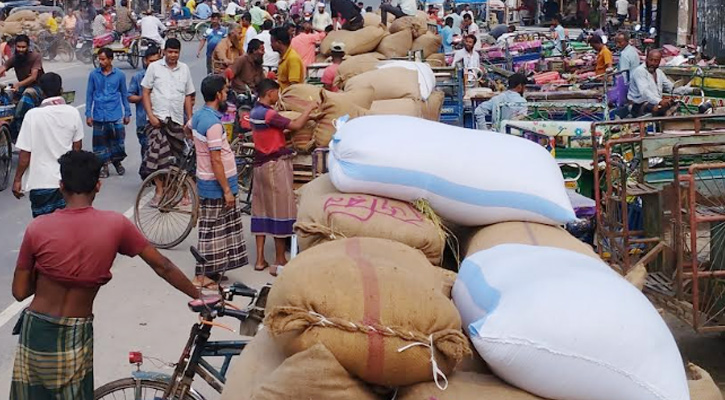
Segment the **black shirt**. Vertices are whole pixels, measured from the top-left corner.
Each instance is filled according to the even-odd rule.
[[[357,19],[362,17],[360,10],[357,6],[352,0],[331,0],[330,6],[331,6],[332,18],[341,18],[347,21],[356,21]]]

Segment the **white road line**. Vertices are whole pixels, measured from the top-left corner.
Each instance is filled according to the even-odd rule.
[[[87,105],[83,104],[75,107],[75,108],[79,110],[85,107]]]
[[[9,306],[4,310],[0,314],[0,327],[4,326],[8,322],[14,317],[21,311],[26,308],[31,301],[33,297],[32,296],[20,302],[15,302]]]
[[[133,217],[134,213],[134,208],[133,206],[131,207],[123,213],[124,217],[130,219]]]

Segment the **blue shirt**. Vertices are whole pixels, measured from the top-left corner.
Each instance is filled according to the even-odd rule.
[[[207,19],[211,16],[212,12],[211,8],[205,3],[202,3],[196,7],[196,13],[198,18],[201,19]]]
[[[91,71],[88,80],[86,98],[86,117],[92,117],[93,121],[104,122],[115,122],[120,120],[124,117],[130,117],[131,113],[126,82],[126,78],[123,72],[114,67],[109,75],[104,75],[100,67]]]
[[[221,120],[222,113],[207,106],[204,106],[193,114],[191,121],[191,126],[193,133],[197,159],[197,185],[199,197],[209,199],[219,199],[224,197],[223,189],[214,176],[211,168],[210,151],[222,150],[222,160],[230,189],[235,196],[238,192],[238,180],[236,172],[234,157],[223,130]],[[211,135],[206,135],[211,131],[215,133]]]
[[[141,82],[142,82],[146,72],[146,68],[142,70],[137,72],[132,78],[129,87],[129,95],[142,96],[142,91]],[[136,103],[136,124],[137,128],[144,128],[147,124],[147,115],[144,107],[142,103]]]
[[[207,41],[207,57],[209,57],[213,54],[214,50],[219,43],[223,38],[227,36],[227,31],[224,27],[220,27],[216,29],[208,28],[204,34],[204,37]]]
[[[453,34],[453,29],[446,25],[441,29],[440,34],[442,39],[443,53],[451,53],[453,50],[452,46]]]

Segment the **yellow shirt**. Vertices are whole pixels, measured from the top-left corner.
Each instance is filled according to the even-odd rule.
[[[301,58],[297,52],[289,46],[287,50],[281,58],[278,68],[277,75],[277,79],[280,85],[280,89],[283,90],[293,84],[299,83],[303,83],[305,75],[305,69]]]
[[[58,29],[58,25],[56,20],[54,20],[56,19],[52,17],[48,19],[47,25],[50,32],[54,34],[57,33]]]
[[[598,54],[596,62],[596,66],[595,71],[596,75],[600,75],[606,73],[607,65],[613,65],[613,57],[611,51],[604,45],[602,49]]]
[[[186,6],[190,11],[193,14],[195,11],[196,4],[195,0],[189,0],[186,4]]]

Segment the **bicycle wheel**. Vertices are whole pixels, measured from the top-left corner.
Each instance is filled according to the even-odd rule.
[[[12,156],[11,147],[12,145],[10,132],[7,125],[3,125],[0,128],[0,191],[5,190],[9,183],[10,174],[12,166]]]
[[[138,41],[134,41],[131,46],[130,51],[128,54],[128,61],[132,68],[135,69],[138,67],[139,63],[140,54],[139,45]]]
[[[232,141],[230,146],[234,154],[237,167],[237,172],[240,196],[243,196],[251,190],[251,185],[253,168],[254,148],[248,145],[246,147],[244,142],[239,136]]]
[[[65,41],[60,41],[56,44],[55,51],[55,55],[63,62],[68,63],[73,61],[74,55],[74,50],[72,46],[69,42]]]
[[[148,400],[153,400],[162,397],[168,385],[166,382],[150,380],[141,380],[137,383],[136,379],[130,378],[124,378],[106,384],[98,388],[94,392],[94,400],[111,399],[123,399]],[[203,400],[203,398],[195,393],[187,393],[182,400]],[[141,395],[138,398],[137,394]]]
[[[196,32],[193,27],[189,27],[182,29],[179,31],[179,35],[183,40],[188,42],[193,40],[196,34]]]
[[[161,170],[153,173],[144,180],[137,196],[135,207],[135,224],[144,235],[154,246],[164,249],[173,248],[184,240],[195,226],[198,217],[199,201],[195,184],[189,175],[182,179],[182,172],[175,168],[168,170]],[[162,188],[161,196],[156,196],[157,184]]]

